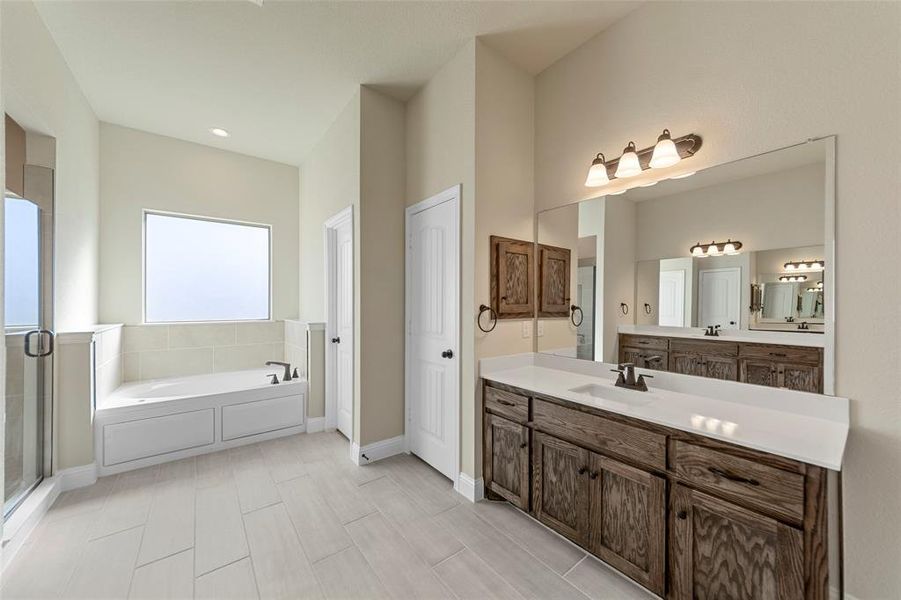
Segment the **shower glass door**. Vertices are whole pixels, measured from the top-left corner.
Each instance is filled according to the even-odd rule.
[[[45,472],[45,407],[49,406],[50,386],[46,377],[51,371],[53,335],[49,328],[50,311],[44,299],[51,268],[44,263],[50,260],[50,233],[52,229],[52,216],[37,204],[26,199],[7,194],[4,205],[4,312],[6,355],[4,479],[3,515],[9,515],[41,481]]]

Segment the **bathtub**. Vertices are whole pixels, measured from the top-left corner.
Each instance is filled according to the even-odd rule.
[[[98,400],[94,415],[95,458],[100,475],[107,475],[191,456],[305,431],[307,383],[303,378],[272,385],[268,376],[275,369],[268,368],[156,380],[125,384],[106,397]]]

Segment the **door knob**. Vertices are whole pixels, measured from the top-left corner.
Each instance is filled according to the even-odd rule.
[[[444,351],[441,354],[442,358],[450,359],[454,357],[453,350],[449,349]]]
[[[331,339],[332,344],[333,343],[340,343],[340,337],[335,337]]]

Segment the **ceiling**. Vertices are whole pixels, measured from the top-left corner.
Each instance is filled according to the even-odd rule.
[[[368,85],[406,101],[446,63],[468,40],[476,36],[534,75],[637,7],[637,2],[504,1],[460,2],[355,2],[209,1],[171,2],[37,1],[38,11],[100,120],[291,164],[300,164],[362,83]],[[225,127],[232,135],[225,140],[209,134],[210,127]]]

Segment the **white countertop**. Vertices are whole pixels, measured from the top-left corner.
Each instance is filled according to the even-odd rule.
[[[669,327],[652,325],[619,325],[618,334],[644,335],[698,339],[716,341],[729,341],[755,343],[763,343],[824,348],[826,336],[821,332],[796,332],[752,330],[720,330],[719,336],[705,336],[702,328]]]
[[[834,470],[840,470],[849,427],[848,422],[849,404],[847,399],[701,378],[675,374],[654,372],[655,379],[649,380],[649,393],[615,388],[611,365],[537,354],[480,360],[480,376],[488,380],[723,441]],[[601,385],[601,398],[571,390],[589,384]]]

